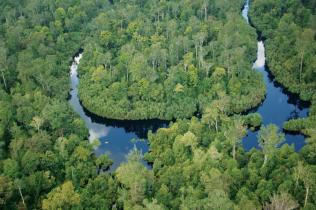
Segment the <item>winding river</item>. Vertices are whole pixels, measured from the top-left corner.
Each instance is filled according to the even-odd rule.
[[[298,95],[292,94],[285,90],[280,84],[276,82],[273,76],[266,65],[265,58],[265,51],[264,44],[263,40],[258,40],[257,46],[258,44],[257,59],[253,66],[254,69],[260,72],[263,76],[266,86],[266,97],[262,104],[251,112],[257,112],[262,115],[263,121],[263,126],[272,123],[277,125],[281,130],[284,122],[290,119],[300,118],[307,117],[308,113],[308,103],[304,102],[299,99]],[[305,143],[303,135],[292,133],[285,132],[286,144],[295,144],[295,150],[299,150]],[[258,148],[257,131],[249,131],[247,136],[243,140],[243,145],[246,150],[248,150],[254,147]],[[242,11],[242,15],[248,24],[250,24],[248,13],[250,4],[249,0],[246,0],[245,6]]]
[[[110,170],[114,170],[122,162],[126,160],[126,156],[130,150],[136,147],[144,153],[148,151],[148,144],[146,138],[148,130],[156,131],[158,128],[167,126],[168,122],[156,120],[136,121],[128,121],[112,120],[101,118],[89,112],[81,105],[78,95],[78,87],[79,81],[77,69],[83,54],[81,51],[74,57],[73,62],[70,68],[71,88],[70,97],[69,101],[72,107],[80,116],[84,120],[85,124],[89,131],[89,142],[99,138],[101,144],[96,150],[96,155],[107,153],[114,162]],[[275,124],[281,128],[284,122],[289,119],[302,117],[306,117],[308,113],[307,104],[302,103],[297,96],[289,93],[276,82],[265,64],[265,50],[263,41],[259,39],[258,46],[257,59],[252,67],[262,73],[267,89],[266,97],[262,104],[252,111],[260,113],[263,118],[263,125],[271,123]],[[295,145],[295,149],[298,150],[304,145],[304,136],[298,134],[286,133],[286,143]],[[249,131],[247,136],[243,140],[243,145],[246,150],[258,147],[257,136],[257,131]],[[248,12],[249,8],[249,0],[247,0],[241,14],[249,24]],[[148,163],[144,163],[149,167]]]

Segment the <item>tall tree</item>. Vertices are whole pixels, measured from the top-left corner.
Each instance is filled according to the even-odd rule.
[[[210,107],[206,108],[202,116],[202,122],[210,126],[209,127],[211,130],[211,126],[215,126],[214,127],[217,133],[218,131],[218,126],[219,122],[220,114],[219,110],[215,107]]]
[[[235,160],[236,158],[236,149],[237,145],[241,143],[242,137],[244,137],[245,136],[247,131],[246,128],[241,120],[237,119],[235,119],[232,123],[231,125],[224,133],[225,136],[232,146],[233,147],[232,151],[232,155]]]
[[[271,157],[274,153],[276,149],[285,139],[285,137],[283,133],[279,133],[278,131],[278,127],[277,126],[273,124],[270,124],[266,126],[262,126],[258,134],[258,137],[259,145],[261,148],[263,152],[264,156],[264,161],[262,166],[264,167],[267,163],[269,157]]]
[[[294,170],[295,173],[294,174],[296,179],[296,183],[298,183],[298,180],[301,180],[303,183],[305,188],[305,192],[304,207],[306,206],[310,194],[310,190],[314,187],[316,186],[315,180],[316,176],[316,175],[313,171],[311,166],[303,163],[299,161],[298,164]]]
[[[304,60],[306,56],[306,54],[310,54],[313,49],[313,45],[312,44],[314,41],[314,36],[315,32],[311,29],[305,29],[301,32],[300,36],[297,37],[296,46],[297,51],[300,58],[299,71],[299,80],[300,84],[302,81],[302,77],[304,64]]]
[[[5,90],[6,89],[8,88],[7,84],[6,75],[5,77],[6,72],[8,69],[7,56],[7,52],[5,48],[5,46],[0,44],[0,68],[2,80]]]

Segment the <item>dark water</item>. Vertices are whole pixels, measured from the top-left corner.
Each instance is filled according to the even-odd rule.
[[[260,113],[263,119],[263,124],[266,125],[272,123],[277,125],[281,130],[284,122],[290,119],[300,118],[307,117],[308,113],[308,103],[300,101],[298,95],[292,94],[287,91],[279,84],[275,81],[267,66],[265,62],[265,52],[264,45],[263,41],[258,40],[258,46],[257,59],[254,64],[253,68],[261,73],[262,73],[266,86],[267,91],[266,94],[266,98],[260,106],[255,110],[252,111]],[[285,143],[290,144],[294,144],[296,150],[299,150],[305,144],[303,135],[290,133],[285,133],[286,140]],[[254,147],[258,149],[257,132],[249,131],[247,136],[243,140],[243,145],[246,150],[248,150]],[[249,8],[249,0],[247,0],[244,8],[242,11],[242,15],[249,24],[248,12]]]
[[[78,88],[79,80],[77,70],[79,62],[82,56],[82,53],[76,56],[71,66],[71,91],[70,93],[71,97],[69,101],[74,110],[77,112],[84,121],[86,126],[89,130],[89,141],[91,142],[96,139],[100,140],[101,144],[95,151],[97,156],[103,154],[109,154],[110,158],[115,162],[111,167],[111,171],[117,168],[120,163],[126,160],[126,156],[130,150],[134,148],[135,146],[145,154],[148,150],[148,145],[146,140],[147,134],[149,130],[156,131],[158,128],[167,126],[167,122],[158,120],[136,121],[130,121],[108,120],[97,116],[84,109],[79,100],[78,95]],[[150,166],[146,163],[145,163],[148,167]]]

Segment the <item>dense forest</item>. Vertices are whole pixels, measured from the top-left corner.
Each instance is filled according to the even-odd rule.
[[[244,151],[241,141],[248,129],[258,129],[261,119],[259,114],[238,115],[259,104],[264,98],[265,88],[260,74],[250,68],[256,56],[256,32],[241,19],[240,11],[244,2],[240,0],[199,0],[195,1],[183,0],[166,1],[148,0],[84,0],[0,0],[0,202],[0,209],[133,209],[141,210],[184,209],[237,209],[316,209],[316,150],[315,37],[315,1],[290,0],[286,5],[281,1],[254,0],[251,15],[252,22],[267,40],[267,54],[271,70],[278,80],[292,91],[299,93],[303,99],[312,101],[309,118],[289,121],[284,126],[289,130],[300,131],[309,136],[306,145],[298,152],[294,151],[294,147],[284,144],[284,134],[274,125],[261,126],[258,136],[260,150]],[[127,156],[128,160],[111,173],[107,171],[112,162],[107,155],[96,156],[93,149],[98,145],[87,142],[88,132],[83,121],[71,108],[67,101],[70,89],[69,78],[69,63],[80,48],[84,48],[84,55],[79,67],[80,79],[80,96],[87,109],[99,115],[119,119],[177,119],[168,126],[148,135],[150,151],[144,155],[135,148]],[[142,163],[143,158],[152,164],[152,168],[146,168]],[[192,116],[197,112],[201,113],[199,117]]]
[[[123,1],[116,2],[112,8],[101,13],[90,23],[88,27],[92,35],[86,39],[84,56],[79,71],[81,78],[79,93],[83,104],[87,109],[100,116],[117,119],[151,119],[155,118],[171,120],[177,118],[191,117],[196,112],[204,112],[209,104],[213,106],[220,106],[228,113],[238,113],[254,107],[262,101],[265,93],[265,88],[260,74],[251,69],[256,53],[256,39],[255,30],[246,24],[239,13],[244,1],[239,0],[232,2],[199,0],[201,1]]]
[[[79,206],[83,209],[93,208],[106,209],[114,203],[117,189],[116,181],[107,174],[99,174],[97,170],[107,166],[111,163],[107,156],[94,157],[93,152],[93,146],[86,141],[88,133],[81,119],[73,111],[67,101],[69,89],[69,63],[73,54],[80,48],[85,32],[85,25],[101,10],[109,5],[108,1],[76,1],[30,0],[4,1],[0,0],[0,65],[1,73],[0,106],[0,143],[1,147],[0,176],[0,209],[69,209]]]

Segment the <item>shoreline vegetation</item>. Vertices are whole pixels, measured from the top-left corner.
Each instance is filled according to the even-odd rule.
[[[301,99],[311,102],[309,116],[304,119],[296,119],[290,120],[284,123],[284,129],[289,131],[302,133],[311,139],[315,139],[316,117],[316,83],[315,79],[316,75],[314,70],[316,67],[315,59],[316,49],[315,35],[316,31],[316,15],[315,2],[311,1],[304,1],[304,3],[297,1],[291,3],[283,4],[279,1],[271,1],[253,0],[250,12],[252,23],[262,33],[265,38],[267,57],[271,71],[277,81],[284,86],[289,91],[299,95]]]

